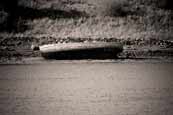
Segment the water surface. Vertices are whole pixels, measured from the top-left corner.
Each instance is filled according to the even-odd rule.
[[[159,62],[129,62],[131,63],[125,62],[124,63],[118,62],[93,62],[91,61],[77,62],[60,61],[55,63],[51,62],[35,64],[11,65],[0,65],[0,114],[3,115],[173,115],[173,63]]]

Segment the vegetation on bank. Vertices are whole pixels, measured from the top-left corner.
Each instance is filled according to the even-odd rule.
[[[24,56],[38,56],[38,53],[34,54],[29,50],[32,43],[33,44],[39,44],[39,45],[48,43],[69,42],[100,41],[117,41],[124,44],[129,47],[126,43],[130,43],[134,41],[140,41],[140,43],[131,44],[130,49],[136,48],[140,46],[144,43],[150,43],[155,42],[154,46],[162,47],[162,42],[167,43],[164,47],[168,48],[172,48],[173,34],[173,14],[171,0],[48,0],[13,0],[14,3],[12,5],[10,0],[2,0],[0,3],[0,47],[1,57],[7,56],[8,57],[15,55],[19,57]],[[145,44],[145,46],[152,46],[149,44]]]
[[[58,38],[61,37],[67,38],[68,37],[75,37],[87,38],[85,37],[98,38],[100,37],[105,38],[109,38],[113,37],[121,39],[128,39],[126,38],[137,39],[146,38],[150,39],[151,37],[164,39],[168,39],[172,38],[173,23],[172,20],[173,17],[172,8],[170,5],[171,0],[147,0],[149,1],[141,0],[49,0],[51,1],[43,0],[13,0],[13,3],[9,0],[1,0],[1,6],[0,16],[1,14],[0,23],[0,28],[2,32],[0,32],[0,36],[2,37],[10,35],[13,36],[31,36],[35,37],[40,36],[49,37],[49,36]]]

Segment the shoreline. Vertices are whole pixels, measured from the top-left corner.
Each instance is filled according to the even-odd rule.
[[[12,38],[7,38],[3,40],[1,40],[0,51],[0,64],[21,63],[21,64],[26,62],[23,60],[26,58],[37,58],[41,57],[41,55],[39,51],[32,51],[31,48],[30,49],[32,43],[42,45],[42,44],[57,43],[63,43],[78,42],[82,43],[83,42],[116,42],[123,45],[123,52],[118,55],[118,59],[127,60],[137,60],[154,59],[169,60],[173,60],[173,41],[169,40],[163,40],[151,39],[147,40],[143,39],[139,39],[135,40],[131,39],[126,39],[106,38],[102,39],[82,38],[70,38],[66,39],[60,38],[49,38],[46,40],[42,39],[44,40],[41,42],[33,42],[34,40],[36,41],[36,38],[32,38],[33,41],[29,40],[29,38],[13,38],[13,42],[12,40],[11,42]],[[19,40],[14,40],[16,39],[21,39]],[[10,42],[10,44],[7,43]]]
[[[40,64],[69,64],[71,63],[76,64],[89,63],[87,64],[93,63],[91,64],[96,63],[116,63],[114,64],[119,63],[132,63],[130,64],[137,63],[147,63],[145,64],[150,63],[171,63],[169,64],[173,63],[173,58],[165,58],[167,59],[161,58],[144,58],[138,59],[140,58],[136,59],[113,59],[97,60],[93,59],[95,60],[88,59],[87,61],[87,59],[83,60],[47,60],[41,57],[30,57],[28,58],[23,58],[22,60],[18,60],[14,58],[13,59],[9,59],[3,62],[0,62],[0,66],[7,65],[30,65],[37,64],[35,65]]]

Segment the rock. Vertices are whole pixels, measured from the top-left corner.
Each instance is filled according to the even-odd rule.
[[[37,45],[33,45],[32,43],[31,48],[33,51],[37,51],[40,50],[39,46]]]

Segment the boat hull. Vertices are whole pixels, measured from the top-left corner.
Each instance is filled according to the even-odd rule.
[[[122,52],[123,49],[122,46],[115,43],[69,43],[65,44],[61,44],[47,45],[40,47],[40,50],[43,57],[47,59],[57,59],[62,60],[69,59],[67,60],[76,59],[116,59],[118,53]]]

